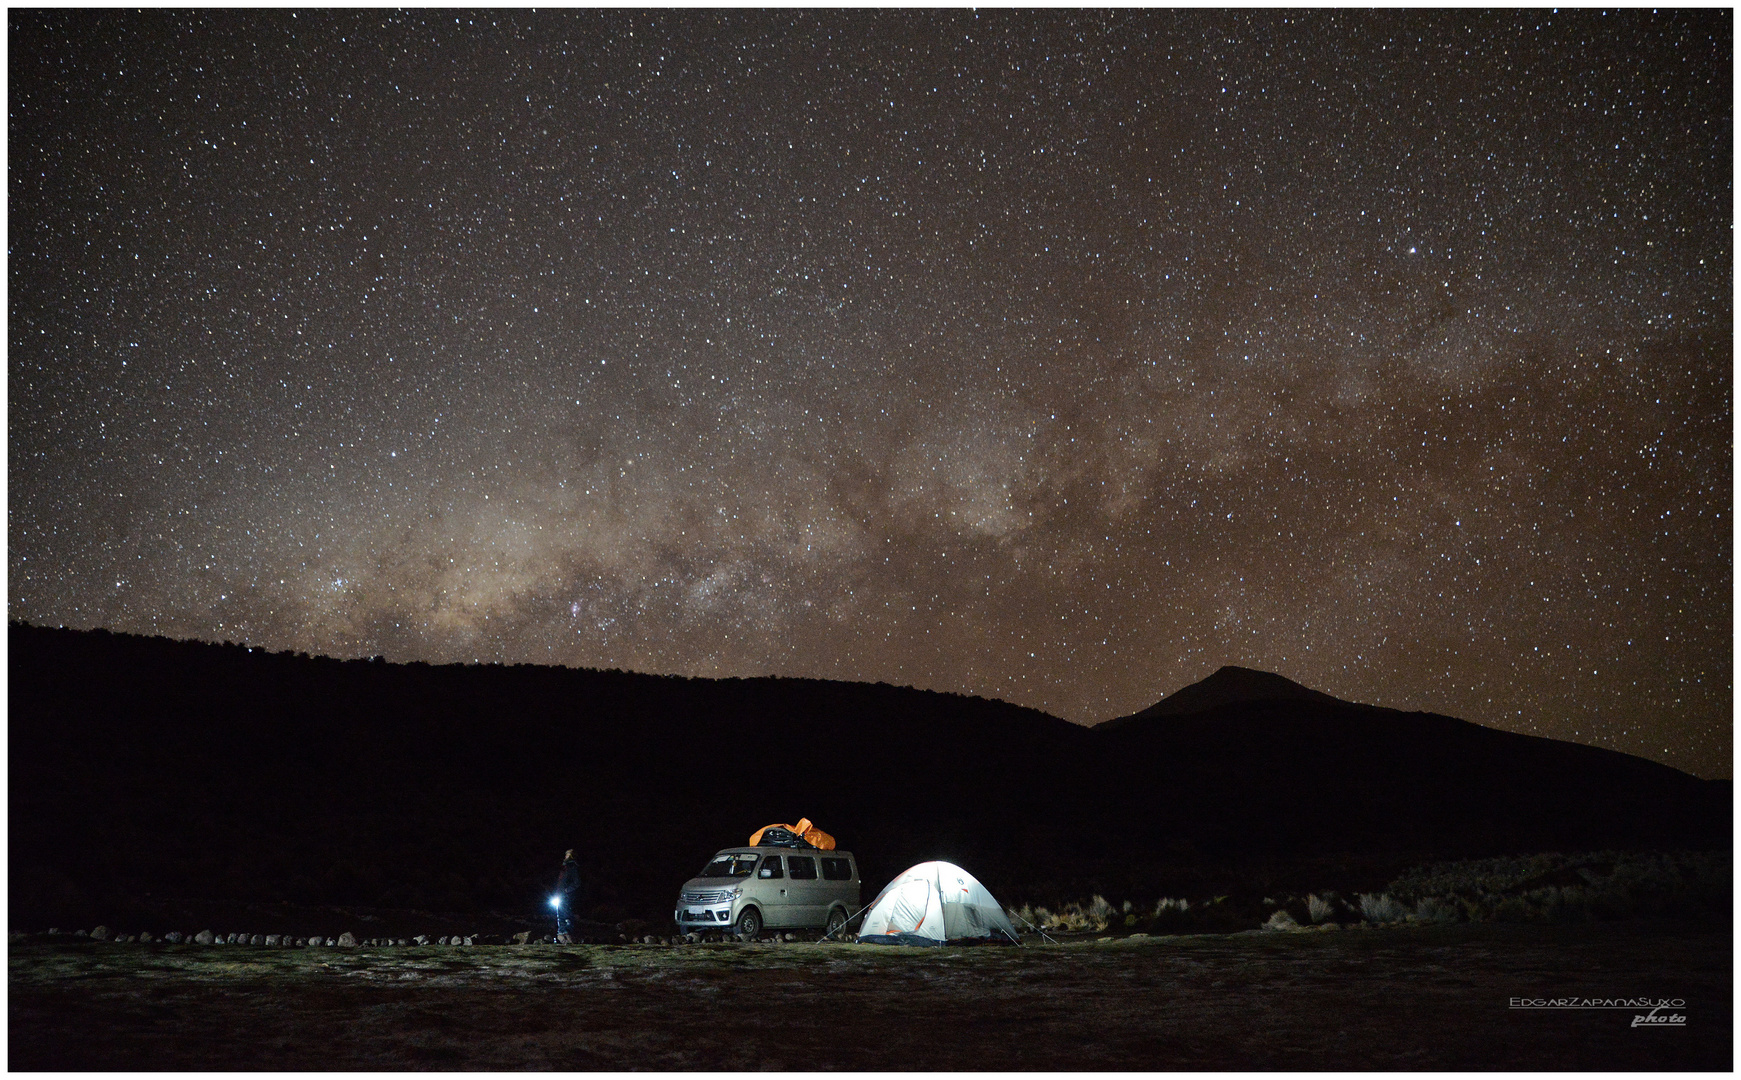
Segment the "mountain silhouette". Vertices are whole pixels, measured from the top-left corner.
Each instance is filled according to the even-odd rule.
[[[1282,676],[1250,668],[1228,665],[1221,668],[1203,680],[1186,686],[1139,713],[1094,725],[1097,730],[1114,730],[1151,717],[1182,715],[1229,705],[1274,701],[1314,702],[1321,704],[1342,703],[1331,696],[1305,687]]]
[[[666,915],[675,889],[713,853],[769,823],[808,817],[857,854],[868,895],[910,864],[941,858],[967,867],[1006,903],[1227,892],[1236,888],[1376,888],[1416,861],[1550,851],[1713,848],[1730,843],[1729,786],[1613,751],[1488,729],[1453,718],[1342,702],[1270,674],[1229,667],[1138,714],[1091,728],[1002,702],[888,686],[787,678],[701,679],[530,666],[394,664],[10,624],[9,835],[13,919],[72,921],[74,909],[100,914],[149,893],[251,903],[362,904],[395,909],[536,912],[563,849],[580,849],[589,909],[606,919]]]

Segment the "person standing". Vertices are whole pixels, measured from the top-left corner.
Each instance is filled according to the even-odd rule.
[[[565,854],[557,885],[557,891],[551,902],[556,910],[556,942],[563,944],[572,943],[572,906],[580,885],[580,876],[574,849],[569,849]]]

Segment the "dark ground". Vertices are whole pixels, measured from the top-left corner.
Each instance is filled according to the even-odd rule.
[[[9,948],[9,1065],[22,1070],[408,1069],[1055,1070],[1293,1069],[1730,1070],[1732,1062],[1731,930],[1632,923],[1582,927],[1484,926],[1138,938],[1005,948],[927,950],[834,944],[286,950],[99,943],[81,939],[14,938]],[[1684,998],[1684,1028],[1632,1028],[1633,1010],[1517,1010],[1509,998],[1574,996]]]

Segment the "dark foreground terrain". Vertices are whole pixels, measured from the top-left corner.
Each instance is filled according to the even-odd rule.
[[[1481,926],[1137,938],[993,948],[930,950],[834,944],[279,950],[105,943],[70,938],[15,937],[9,948],[10,1068],[25,1070],[731,1069],[834,1070],[1504,1069],[1729,1070],[1732,1064],[1731,931],[1633,923],[1621,926]],[[1511,998],[1680,998],[1684,1026],[1633,1027],[1634,1009],[1520,1009]]]

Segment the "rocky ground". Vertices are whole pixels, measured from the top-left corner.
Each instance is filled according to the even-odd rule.
[[[1732,938],[1729,929],[1634,923],[1569,927],[1492,925],[1078,940],[1013,948],[918,949],[812,943],[663,945],[246,948],[16,935],[9,944],[9,1065],[20,1070],[732,1069],[853,1070],[1496,1069],[1729,1070],[1732,1064]],[[1634,1027],[1635,1009],[1514,1009],[1512,998],[1678,998],[1683,1024]]]

